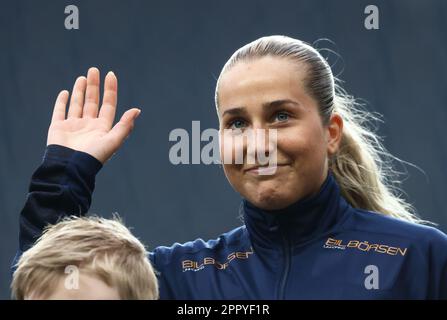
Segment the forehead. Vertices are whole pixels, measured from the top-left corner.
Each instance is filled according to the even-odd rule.
[[[304,87],[304,80],[306,73],[305,66],[301,63],[297,63],[285,58],[271,57],[264,57],[252,60],[239,62],[228,71],[222,75],[219,84],[219,108],[222,112],[227,108],[238,106],[258,105],[268,101],[284,99],[289,99],[304,103],[310,98],[306,93]]]

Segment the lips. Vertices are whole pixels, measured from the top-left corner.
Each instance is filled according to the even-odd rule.
[[[253,166],[243,171],[247,172],[245,173],[250,173],[258,175],[271,175],[275,174],[278,169],[278,168],[286,166],[288,164],[278,164],[274,165],[258,166]]]

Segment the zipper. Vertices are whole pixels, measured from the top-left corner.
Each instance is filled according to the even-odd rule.
[[[283,241],[284,266],[280,283],[280,286],[278,292],[278,299],[281,300],[285,299],[285,290],[290,269],[292,251],[289,240],[283,235],[282,237]]]

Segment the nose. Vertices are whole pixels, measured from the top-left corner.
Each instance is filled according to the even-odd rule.
[[[247,132],[247,142],[245,146],[245,151],[247,155],[247,164],[254,164],[265,165],[270,162],[272,155],[276,154],[277,142],[277,136],[276,129],[254,128],[251,132]]]
[[[225,132],[219,137],[220,141],[221,158],[224,162],[224,164],[258,164],[256,165],[276,164],[277,152],[277,134],[276,129],[266,128],[260,125],[252,125],[251,127],[243,130],[228,130],[231,132]]]

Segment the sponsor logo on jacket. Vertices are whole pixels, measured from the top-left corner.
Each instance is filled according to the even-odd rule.
[[[214,257],[206,257],[203,259],[198,261],[188,260],[182,260],[182,266],[183,272],[188,271],[198,271],[204,269],[204,267],[208,265],[213,266],[219,270],[223,270],[227,268],[232,261],[236,259],[241,260],[248,259],[253,253],[252,247],[250,251],[242,252],[233,252],[228,255],[226,261],[222,262],[217,261]]]
[[[391,255],[395,256],[398,255],[405,256],[407,252],[407,248],[396,247],[383,244],[379,244],[371,243],[371,245],[368,241],[352,240],[346,241],[342,240],[338,240],[333,238],[328,238],[325,243],[323,247],[329,249],[336,249],[343,250],[347,249],[358,250],[364,252],[375,252],[383,254]]]

